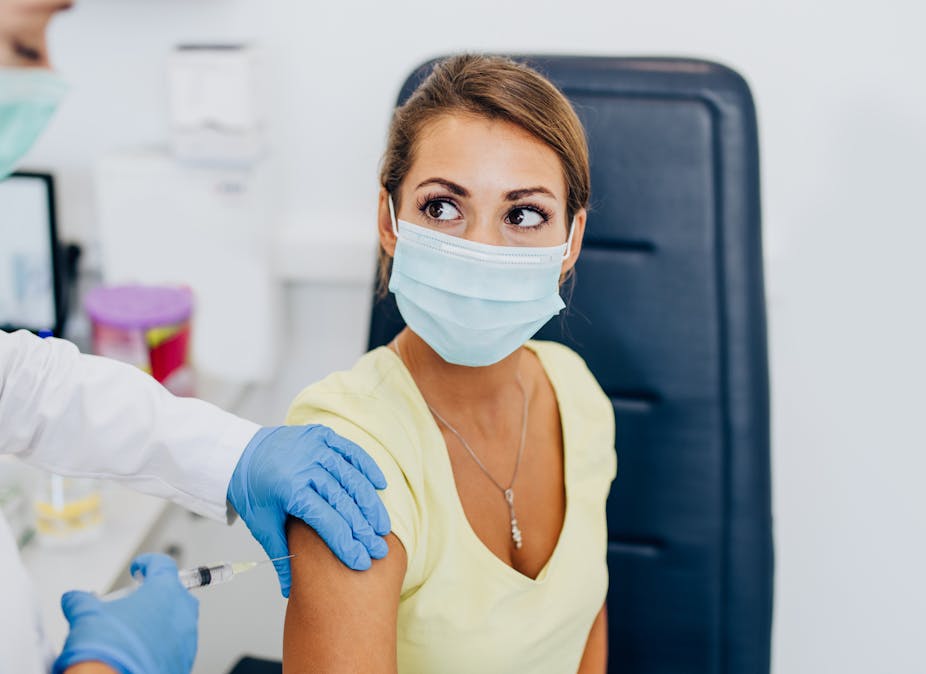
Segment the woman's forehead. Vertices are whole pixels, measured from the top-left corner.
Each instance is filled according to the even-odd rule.
[[[421,129],[415,145],[413,159],[406,181],[413,189],[420,181],[432,176],[438,176],[461,184],[471,191],[484,190],[503,192],[530,187],[544,186],[559,198],[565,199],[566,188],[562,165],[558,156],[550,147],[523,129],[508,121],[465,114],[447,114],[430,121]]]

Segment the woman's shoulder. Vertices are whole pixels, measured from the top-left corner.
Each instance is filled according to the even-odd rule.
[[[551,341],[530,341],[527,346],[536,354],[553,386],[557,396],[561,415],[567,431],[567,451],[575,452],[583,469],[580,473],[605,477],[609,485],[616,471],[614,407],[609,397],[603,390],[581,356],[567,346]]]
[[[359,446],[376,461],[386,477],[388,488],[380,494],[390,514],[393,530],[405,547],[411,564],[420,537],[421,517],[417,506],[425,484],[423,449],[423,431],[420,395],[398,358],[387,348],[381,347],[362,356],[351,369],[334,373],[302,390],[291,404],[286,419],[287,424],[322,424]]]
[[[303,389],[292,402],[287,417],[287,423],[310,423],[316,418],[334,416],[361,429],[392,451],[393,440],[397,434],[405,436],[399,446],[407,446],[408,436],[413,435],[421,415],[417,401],[420,396],[397,356],[386,347],[381,347],[364,354],[351,369],[335,372]]]
[[[580,402],[582,406],[592,405],[596,408],[611,407],[610,401],[584,360],[580,355],[566,345],[553,341],[531,340],[527,345],[537,356],[551,380],[555,382],[557,388],[568,391],[570,399]]]
[[[320,381],[311,384],[301,391],[297,398],[310,397],[317,394],[349,394],[361,396],[371,396],[382,395],[389,385],[395,383],[393,376],[401,365],[392,351],[385,347],[379,347],[361,356],[350,369],[333,372]]]
[[[576,352],[564,344],[555,341],[543,340],[530,340],[526,346],[537,354],[545,363],[554,364],[562,366],[580,366],[587,371],[587,366],[583,358]]]
[[[295,398],[290,409],[290,413],[297,408],[316,408],[342,414],[347,413],[357,421],[375,421],[381,418],[391,419],[395,411],[415,409],[407,403],[418,393],[413,382],[407,375],[400,361],[391,350],[385,347],[380,347],[363,355],[351,369],[331,373],[323,379],[307,386]]]

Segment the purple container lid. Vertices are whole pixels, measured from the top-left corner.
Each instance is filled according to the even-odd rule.
[[[180,324],[188,320],[192,313],[193,302],[192,293],[189,288],[157,286],[127,285],[123,286],[98,287],[90,291],[84,299],[84,308],[94,322],[122,329],[143,329]]]

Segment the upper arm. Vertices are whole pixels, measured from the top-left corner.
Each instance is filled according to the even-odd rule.
[[[302,522],[290,519],[288,531],[289,548],[292,555],[292,588],[285,618],[283,660],[285,672],[321,671],[334,673],[343,672],[396,672],[397,614],[401,589],[407,565],[406,551],[394,533],[385,537],[390,550],[383,560],[374,560],[369,571],[353,571],[339,561],[316,533]]]
[[[421,485],[420,459],[417,454],[416,443],[393,417],[383,412],[389,408],[376,399],[329,391],[317,385],[307,389],[299,395],[289,410],[286,420],[287,424],[322,424],[360,447],[375,461],[387,480],[387,487],[378,493],[389,514],[392,531],[398,538],[413,562],[411,570],[412,579],[417,578],[420,571],[415,562],[421,524],[414,484]]]

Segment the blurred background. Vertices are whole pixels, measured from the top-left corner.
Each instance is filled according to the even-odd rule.
[[[52,59],[73,89],[23,167],[55,174],[59,237],[82,246],[81,273],[107,277],[106,260],[125,259],[108,220],[129,218],[138,201],[119,197],[160,175],[166,185],[185,182],[164,160],[171,135],[171,67],[177,45],[249,44],[255,49],[267,151],[247,172],[217,168],[203,218],[216,223],[187,241],[176,231],[182,264],[201,267],[201,281],[236,297],[253,348],[264,355],[255,370],[229,356],[218,343],[197,345],[194,358],[207,365],[215,350],[213,379],[236,381],[211,397],[260,423],[281,423],[289,401],[300,388],[335,369],[347,367],[365,350],[374,270],[377,170],[391,111],[402,80],[423,60],[455,51],[697,57],[718,61],[739,71],[751,86],[759,117],[772,402],[772,476],[776,566],[772,669],[777,674],[924,671],[920,642],[926,622],[926,492],[920,484],[926,468],[926,432],[923,427],[926,327],[924,311],[926,228],[921,204],[926,150],[926,50],[923,5],[910,1],[859,2],[653,1],[645,3],[470,0],[466,3],[378,2],[307,3],[290,0],[81,0],[51,25]],[[282,603],[274,596],[230,621],[234,607],[207,608],[197,671],[225,671],[230,643],[270,656],[281,635]],[[249,598],[276,591],[272,574],[238,591]],[[156,230],[158,218],[139,212],[133,236]],[[247,635],[230,640],[228,622],[247,621]],[[89,331],[77,315],[69,327],[78,340]],[[174,262],[163,258],[144,280],[157,281],[159,263],[169,273]],[[224,268],[210,263],[225,253],[240,262]],[[224,208],[239,228],[222,228]],[[152,203],[180,197],[166,188]],[[241,253],[261,249],[259,261]]]

